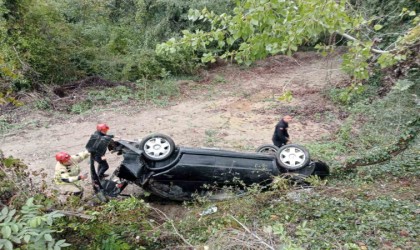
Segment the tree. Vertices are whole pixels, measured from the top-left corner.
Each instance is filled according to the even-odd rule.
[[[298,47],[306,43],[317,41],[323,34],[339,34],[347,39],[350,46],[349,53],[344,57],[343,68],[357,80],[362,80],[368,78],[368,66],[367,59],[372,57],[372,53],[382,53],[379,62],[383,65],[391,64],[406,58],[401,50],[404,39],[400,38],[395,44],[395,50],[387,51],[374,48],[375,42],[362,37],[360,31],[371,22],[364,19],[350,8],[346,1],[326,0],[297,0],[293,1],[279,0],[247,0],[238,1],[232,15],[224,14],[218,15],[207,9],[189,11],[189,19],[194,22],[201,21],[211,22],[211,30],[207,32],[198,29],[194,32],[184,31],[181,39],[173,38],[164,43],[157,46],[156,50],[158,54],[171,54],[186,51],[194,54],[204,62],[214,62],[217,56],[234,59],[239,63],[250,64],[254,61],[270,55],[281,53],[290,54],[298,50]],[[413,27],[403,35],[408,36],[417,29],[419,22],[418,17],[411,22]],[[317,48],[332,48],[327,45],[318,45]],[[375,29],[382,28],[376,25]]]

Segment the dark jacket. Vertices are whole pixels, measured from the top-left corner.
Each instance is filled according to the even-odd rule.
[[[286,123],[282,118],[277,124],[275,127],[275,130],[272,138],[273,142],[276,146],[281,146],[287,143],[288,139],[289,139],[288,128],[288,123]],[[276,145],[279,144],[281,145]]]
[[[99,131],[95,131],[93,135],[95,135],[99,137],[97,138],[101,138],[105,136],[109,136],[108,135],[103,133]],[[106,151],[105,150],[103,154],[94,154],[95,161],[98,161],[99,162],[102,156],[104,156]]]
[[[104,153],[102,155],[98,154],[94,154],[94,162],[95,160],[98,164],[98,170],[97,175],[100,177],[98,178],[103,178],[105,173],[109,168],[109,166],[106,160],[107,159],[102,159],[102,156],[104,156],[106,152],[105,150]],[[102,133],[99,131],[95,131],[94,135],[96,135],[102,137],[108,136],[109,137],[113,138],[113,136]]]

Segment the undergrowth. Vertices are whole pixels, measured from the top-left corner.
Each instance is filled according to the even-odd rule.
[[[179,88],[176,79],[168,78],[169,79],[157,80],[142,80],[136,81],[133,87],[121,86],[99,90],[90,90],[84,100],[73,104],[68,110],[72,113],[81,114],[93,108],[106,104],[110,104],[115,102],[119,104],[122,103],[127,103],[131,101],[139,103],[152,103],[158,106],[165,106],[169,104],[169,99],[179,95]]]

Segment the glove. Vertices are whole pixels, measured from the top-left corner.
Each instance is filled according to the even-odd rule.
[[[83,175],[79,175],[79,180],[82,180],[87,179],[88,175],[89,174],[85,174]]]

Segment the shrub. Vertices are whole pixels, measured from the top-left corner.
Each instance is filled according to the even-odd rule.
[[[0,211],[0,224],[2,236],[0,240],[0,249],[10,250],[14,248],[14,246],[25,247],[32,249],[40,249],[57,250],[70,245],[63,240],[57,240],[53,238],[52,234],[57,231],[51,229],[51,227],[55,218],[62,217],[63,215],[57,212],[53,212],[44,214],[40,211],[43,206],[33,204],[33,198],[29,198],[18,214],[15,209],[11,209],[6,206]]]

